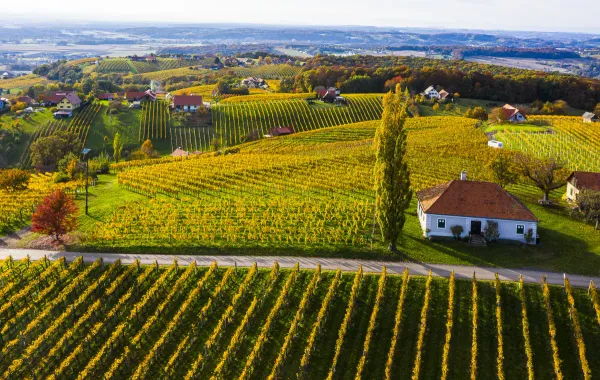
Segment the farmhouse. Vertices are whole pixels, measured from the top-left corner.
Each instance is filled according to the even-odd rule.
[[[461,226],[465,234],[482,235],[490,222],[494,222],[498,224],[499,239],[517,241],[524,243],[528,242],[527,236],[535,238],[537,234],[538,220],[529,209],[515,197],[496,184],[487,182],[466,181],[466,173],[462,172],[460,180],[454,180],[417,192],[418,204],[418,217],[425,237],[453,237],[452,229],[456,226]]]
[[[316,97],[318,100],[322,100],[324,102],[332,103],[336,102],[336,99],[340,98],[340,101],[346,101],[340,96],[341,92],[338,88],[334,87],[330,87],[326,89],[323,87],[318,87],[315,89],[316,93]]]
[[[599,120],[598,116],[593,113],[589,112],[585,112],[583,116],[583,122],[586,123],[598,122]]]
[[[593,190],[600,191],[600,173],[575,171],[567,178],[567,189],[566,196],[569,201],[577,201],[577,196],[581,190]]]
[[[523,122],[527,120],[527,118],[524,111],[512,106],[506,103],[501,109],[502,115],[503,120],[510,122],[515,123]]]
[[[265,135],[265,137],[275,137],[280,136],[289,135],[294,133],[294,129],[290,126],[291,127],[276,127],[269,129],[268,134]]]
[[[113,93],[101,93],[96,97],[100,100],[107,100],[111,101],[114,100],[115,96]]]
[[[203,100],[202,96],[192,95],[176,95],[172,97],[173,102],[172,106],[174,110],[188,112],[195,112],[199,108],[203,106]]]
[[[450,93],[445,90],[441,90],[439,93],[439,100],[450,100],[452,98],[450,94]]]
[[[24,103],[29,106],[30,105],[33,103],[34,103],[34,101],[31,97],[27,96],[21,96],[17,98],[17,102],[21,102]]]
[[[125,94],[125,98],[128,102],[143,101],[155,101],[156,99],[156,94],[150,90],[148,90],[144,92],[126,92]]]
[[[248,77],[250,78],[246,78],[241,81],[241,85],[250,88],[256,88],[267,89],[269,86],[267,82],[264,79],[255,77]]]
[[[440,99],[440,93],[436,90],[435,86],[430,86],[421,94],[424,96],[429,98],[430,99]]]
[[[56,106],[59,111],[72,111],[80,107],[82,102],[80,98],[76,95],[75,91],[66,92],[64,91],[53,91],[50,95],[45,96],[45,105],[50,106]]]
[[[3,72],[2,75],[2,79],[8,79],[16,77],[16,75],[14,73],[10,72],[6,71],[8,72]]]

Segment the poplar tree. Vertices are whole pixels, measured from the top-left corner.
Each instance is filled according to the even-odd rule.
[[[121,158],[121,155],[123,147],[123,143],[121,140],[120,134],[117,132],[114,137],[113,143],[114,157],[114,158],[117,164]]]
[[[376,217],[380,227],[383,240],[389,243],[389,249],[393,252],[397,251],[396,244],[400,233],[405,223],[405,211],[409,206],[412,196],[410,186],[409,171],[404,157],[406,153],[406,132],[404,128],[406,117],[406,93],[403,97],[398,86],[395,94],[388,92],[383,99],[384,108],[381,123],[376,132],[375,139],[376,160],[375,167]]]

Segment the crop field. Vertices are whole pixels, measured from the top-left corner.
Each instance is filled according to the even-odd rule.
[[[533,124],[538,121],[548,125],[548,132],[537,133],[519,132],[499,132],[494,135],[496,139],[504,142],[506,148],[522,151],[540,156],[556,157],[567,163],[568,167],[574,170],[600,172],[600,125],[593,123],[583,123],[580,117],[554,117],[542,116],[529,118]]]
[[[600,307],[596,288],[575,289],[565,280],[565,287],[451,279],[387,274],[384,267],[381,273],[323,271],[320,267],[283,269],[276,263],[270,268],[245,268],[178,266],[176,262],[167,267],[131,265],[104,264],[99,260],[85,266],[81,257],[73,261],[13,261],[9,258],[0,263],[0,276],[5,285],[1,291],[0,316],[3,320],[0,363],[2,378],[83,379],[87,378],[130,379],[174,378],[197,379],[385,379],[389,378],[438,379],[492,378],[583,379],[600,372]]]
[[[29,148],[38,138],[50,136],[59,131],[65,131],[76,134],[81,144],[82,148],[86,143],[90,128],[95,118],[98,114],[101,108],[100,103],[95,103],[89,105],[84,108],[79,110],[75,117],[69,120],[53,120],[43,126],[39,127],[29,140],[27,148],[23,152],[19,162],[21,167],[27,167],[31,166],[30,152]]]
[[[112,58],[108,59],[102,59],[96,69],[97,72],[106,74],[111,73],[125,73],[133,71],[129,60],[122,58]]]
[[[158,80],[163,81],[173,77],[186,76],[202,76],[210,71],[206,69],[191,69],[187,66],[185,67],[178,68],[156,71],[148,72],[134,75],[135,77],[152,80]]]
[[[304,100],[306,93],[299,100],[291,95],[289,99],[287,94],[282,94],[287,99],[279,101],[269,100],[272,95],[260,95],[245,97],[239,97],[241,101],[230,99],[212,108],[214,130],[212,134],[218,136],[224,145],[233,145],[241,143],[250,132],[257,131],[259,138],[266,134],[270,128],[282,126],[292,126],[296,132],[369,120],[376,120],[381,117],[382,107],[382,96],[375,94],[347,95],[348,106],[334,106],[320,107],[309,104]],[[251,98],[256,101],[243,101],[242,98]]]
[[[126,189],[155,198],[145,203],[126,204],[95,229],[87,244],[95,248],[123,248],[135,246],[156,247],[163,245],[178,246],[204,245],[209,246],[285,246],[290,244],[302,247],[368,247],[380,238],[373,224],[374,199],[372,169],[374,154],[372,149],[373,137],[378,120],[339,127],[326,128],[279,138],[266,139],[241,145],[238,153],[222,155],[207,154],[166,164],[135,167],[135,162],[117,165],[119,183]],[[454,117],[408,119],[409,139],[409,165],[411,169],[413,186],[416,190],[452,178],[464,168],[475,178],[485,178],[484,162],[494,151],[487,149],[485,133],[474,128],[476,120]],[[461,152],[450,159],[444,159],[444,165],[429,165],[432,161],[446,156],[446,150]],[[471,160],[472,155],[478,155],[481,160]]]
[[[80,184],[75,182],[62,184],[54,184],[52,180],[53,178],[51,174],[34,174],[31,179],[26,190],[15,192],[0,190],[0,234],[26,225],[37,204],[53,189],[59,187],[71,194]]]
[[[9,89],[14,92],[17,92],[14,90],[25,90],[34,85],[39,84],[46,84],[52,81],[34,74],[29,74],[31,75],[27,75],[9,79],[0,79],[0,87],[5,89]]]
[[[280,64],[276,65],[266,65],[246,67],[236,67],[232,69],[234,73],[238,76],[243,77],[251,77],[251,76],[264,78],[265,79],[278,79],[286,77],[294,77],[301,71],[301,67],[297,66],[293,66],[285,64]]]
[[[140,119],[139,140],[141,143],[147,139],[167,139],[168,127],[170,116],[168,105],[163,101],[157,101],[155,102],[145,102],[142,106],[142,111]]]

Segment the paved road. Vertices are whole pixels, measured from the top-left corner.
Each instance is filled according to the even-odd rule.
[[[291,268],[298,262],[302,268],[315,268],[319,263],[323,269],[330,270],[341,269],[345,271],[355,271],[361,264],[366,272],[380,272],[383,265],[387,267],[388,273],[401,274],[407,267],[411,275],[427,275],[430,269],[434,276],[449,277],[453,269],[457,278],[472,278],[474,272],[479,280],[493,280],[497,272],[501,280],[512,281],[517,281],[522,274],[525,282],[532,283],[541,283],[542,275],[546,275],[548,284],[562,285],[564,273],[543,271],[512,269],[496,267],[484,267],[453,265],[398,262],[389,262],[369,260],[272,256],[237,256],[183,255],[127,254],[63,252],[23,249],[0,249],[0,258],[4,258],[10,255],[15,259],[26,258],[28,254],[33,261],[47,256],[51,260],[64,256],[70,261],[79,256],[83,256],[85,262],[92,262],[101,257],[106,263],[112,263],[119,258],[124,265],[139,260],[141,264],[151,264],[156,261],[160,265],[170,265],[176,257],[180,265],[186,265],[194,261],[201,266],[207,266],[216,261],[221,266],[234,266],[249,267],[255,262],[262,268],[270,268],[275,260],[284,268]],[[587,287],[591,281],[600,286],[600,277],[595,277],[567,274],[572,286]]]

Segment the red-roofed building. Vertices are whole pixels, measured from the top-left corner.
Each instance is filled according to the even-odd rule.
[[[184,150],[180,147],[179,147],[172,152],[171,156],[174,157],[186,157],[190,154],[188,152]]]
[[[44,104],[47,106],[56,106],[59,111],[72,111],[80,107],[82,103],[81,99],[76,95],[75,91],[54,91],[44,97]]]
[[[203,107],[203,100],[202,96],[192,95],[176,95],[172,97],[172,106],[174,110],[180,111],[191,112],[195,112],[198,108]]]
[[[28,106],[35,102],[33,100],[33,99],[28,96],[21,96],[17,98],[17,101],[20,102],[27,104]]]
[[[128,102],[141,101],[155,101],[156,99],[156,94],[150,90],[148,90],[144,92],[126,92],[125,94],[125,98]]]
[[[269,129],[268,134],[264,136],[267,137],[274,137],[288,135],[295,133],[293,127],[289,126],[290,127],[277,127]]]
[[[589,190],[600,191],[600,173],[578,171],[574,171],[567,180],[567,199],[571,201],[577,201],[577,196],[581,190]]]
[[[454,180],[417,192],[418,204],[418,216],[425,237],[453,237],[451,228],[455,226],[461,226],[466,234],[481,235],[490,221],[498,223],[499,239],[518,241],[526,243],[526,236],[531,229],[531,237],[537,237],[538,219],[521,201],[495,183],[472,181],[466,181],[466,173],[461,173],[461,180]]]
[[[100,100],[107,100],[111,101],[115,99],[115,94],[113,93],[101,93],[96,97]]]
[[[512,106],[508,104],[506,104],[501,108],[502,116],[503,120],[510,121],[508,122],[516,123],[523,122],[527,120],[526,115],[524,111]]]

